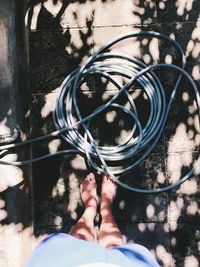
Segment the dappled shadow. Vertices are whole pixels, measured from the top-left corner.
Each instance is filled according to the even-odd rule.
[[[27,125],[24,118],[24,113],[26,113],[28,108],[26,102],[27,98],[25,93],[28,84],[27,79],[27,65],[26,34],[24,27],[24,23],[19,18],[24,15],[25,3],[16,3],[12,4],[9,0],[1,4],[0,17],[0,27],[1,35],[0,44],[1,48],[0,57],[1,62],[0,71],[0,90],[1,94],[0,103],[1,107],[0,118],[0,144],[15,141],[20,135],[20,131],[24,132]],[[24,94],[24,100],[19,95]]]
[[[36,19],[37,23],[35,31],[30,33],[30,56],[31,60],[30,69],[31,76],[30,74],[31,91],[34,93],[43,92],[43,93],[48,92],[58,87],[64,78],[81,63],[84,57],[88,55],[92,45],[88,42],[92,34],[91,25],[91,21],[87,18],[86,24],[87,30],[75,30],[63,29],[60,24],[60,19],[69,3],[67,1],[63,1],[63,6],[55,17],[45,8],[44,4],[41,4],[40,11]],[[34,5],[30,11],[29,16],[33,11],[35,6]],[[33,17],[28,16],[28,21]]]
[[[187,58],[186,68],[199,87],[199,12],[200,8],[198,2],[194,1],[191,8],[187,5],[181,5],[181,1],[136,1],[133,5],[132,1],[124,1],[123,8],[121,1],[47,1],[31,1],[27,19],[29,30],[31,109],[31,123],[30,130],[32,138],[55,130],[52,117],[56,97],[60,90],[59,86],[66,76],[73,70],[80,66],[89,56],[106,42],[120,34],[139,29],[154,30],[165,33],[180,43]],[[152,250],[160,262],[161,266],[190,266],[190,262],[195,264],[199,254],[198,244],[199,238],[198,226],[199,222],[199,172],[197,169],[195,175],[179,188],[167,193],[162,193],[155,195],[141,195],[118,187],[118,193],[113,208],[115,217],[120,227],[130,242],[137,242],[145,245]],[[163,132],[156,146],[149,156],[130,172],[121,176],[120,180],[131,186],[143,188],[156,188],[165,186],[178,180],[191,168],[194,161],[199,156],[199,128],[198,113],[192,88],[184,78],[180,84]],[[68,231],[81,215],[83,208],[79,193],[79,186],[81,181],[90,169],[84,155],[71,155],[47,160],[33,164],[33,175],[34,235],[38,236],[55,231]],[[177,49],[168,42],[149,37],[135,37],[114,46],[111,51],[124,52],[141,60],[146,64],[169,63],[180,65],[181,59]],[[133,126],[130,116],[111,107],[91,121],[90,130],[95,140],[102,146],[112,146],[120,144],[130,132]],[[118,90],[114,85],[100,77],[95,77],[91,75],[78,94],[78,103],[83,117],[91,113],[99,106],[107,102]],[[150,106],[142,87],[136,82],[130,90],[130,94],[136,105],[142,126],[147,122]],[[70,148],[60,137],[32,147],[33,157],[48,153]],[[159,70],[155,72],[161,81],[168,101],[179,74],[173,70]],[[110,163],[113,170],[129,166],[142,155],[142,152],[132,158],[118,163]],[[123,95],[116,101],[126,107],[131,107],[127,97]],[[127,78],[113,74],[121,84],[127,83]],[[4,213],[8,210],[6,203],[2,203],[1,208]],[[10,222],[21,223],[11,216]],[[2,224],[9,223],[4,217]],[[3,192],[3,202],[7,198]],[[80,126],[80,133],[84,131]],[[183,234],[185,239],[181,242]]]

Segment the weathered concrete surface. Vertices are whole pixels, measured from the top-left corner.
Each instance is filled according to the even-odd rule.
[[[130,0],[122,1],[80,1],[70,2],[61,9],[62,4],[59,0],[54,6],[50,0],[42,4],[32,6],[32,17],[29,37],[31,78],[33,135],[45,133],[54,128],[52,122],[52,110],[55,95],[62,81],[72,69],[78,66],[90,55],[104,44],[119,35],[135,30],[146,29],[165,33],[178,41],[182,47],[187,59],[186,69],[192,76],[198,86],[200,79],[200,59],[199,40],[200,26],[199,21],[200,5],[199,1],[134,1]],[[197,226],[199,222],[199,176],[198,171],[195,176],[189,180],[178,189],[170,192],[156,195],[140,195],[118,188],[118,193],[114,208],[114,213],[117,221],[129,242],[138,242],[147,246],[155,255],[162,266],[198,266],[199,248],[199,231]],[[150,187],[164,184],[178,180],[192,164],[199,152],[199,124],[197,118],[197,111],[194,101],[194,97],[187,83],[183,83],[172,106],[165,129],[156,147],[149,157],[130,173],[123,180],[131,184]],[[66,159],[58,159],[36,164],[33,168],[35,199],[35,229],[37,236],[41,233],[64,230],[68,230],[81,214],[82,210],[78,187],[87,170],[87,164],[79,157],[70,157]],[[147,64],[152,64],[160,62],[180,64],[180,59],[175,48],[171,47],[169,43],[150,38],[143,40],[139,38],[134,38],[127,42],[123,42],[113,47],[112,51],[124,52],[141,59]],[[107,114],[98,117],[93,124],[93,132],[100,144],[116,144],[124,139],[131,127],[128,118],[123,118],[111,110]],[[89,85],[83,88],[79,97],[81,113],[87,114],[106,101],[115,93],[116,88],[111,84],[99,79],[91,79]],[[164,86],[168,98],[177,77],[173,71],[164,72],[160,71],[159,76]],[[148,107],[145,103],[145,97],[142,93],[141,88],[136,86],[133,90],[132,96],[136,102],[141,105],[138,112],[144,121]],[[66,146],[61,139],[44,144],[44,148],[34,148],[35,154],[46,153],[52,149],[61,149]],[[50,163],[54,164],[52,175],[48,170]],[[122,98],[122,104],[127,105],[126,100]],[[185,238],[181,244],[182,234]],[[189,227],[193,220],[193,228]]]
[[[120,34],[142,29],[158,31],[164,33],[178,41],[182,48],[187,60],[186,70],[190,73],[199,89],[200,83],[200,4],[198,0],[194,1],[112,0],[54,1],[48,0],[43,3],[31,1],[28,18],[30,65],[30,128],[31,136],[37,136],[54,131],[52,113],[61,82],[71,71],[80,65],[95,51],[101,46]],[[146,245],[156,256],[161,266],[168,267],[197,267],[200,255],[199,244],[200,240],[199,229],[200,212],[199,193],[199,172],[197,168],[194,176],[175,190],[157,195],[142,195],[118,188],[118,193],[114,206],[114,213],[119,226],[129,242],[136,242]],[[79,192],[79,185],[88,171],[87,164],[83,158],[75,154],[64,158],[60,157],[33,164],[33,183],[34,197],[33,201],[34,215],[34,232],[32,236],[27,225],[22,222],[24,230],[16,231],[13,240],[20,240],[22,231],[29,237],[30,251],[45,234],[56,231],[68,231],[80,216],[83,210]],[[140,165],[122,179],[126,182],[138,186],[155,187],[177,181],[192,165],[199,153],[200,135],[194,96],[188,84],[184,81],[181,85],[174,102],[163,133],[155,149]],[[147,64],[152,64],[160,62],[180,64],[180,58],[175,48],[171,47],[169,43],[150,38],[134,38],[128,42],[123,42],[119,45],[114,47],[112,51],[124,52],[143,60]],[[129,118],[110,110],[92,122],[92,133],[101,145],[105,144],[109,145],[121,142],[131,129]],[[116,88],[110,83],[106,84],[104,80],[91,78],[83,85],[78,97],[81,112],[84,116],[106,101],[116,92]],[[32,147],[33,157],[60,150],[69,147],[62,139],[58,138],[54,140],[48,140]],[[139,115],[145,121],[148,105],[140,87],[136,84],[130,93],[138,106]],[[171,90],[178,76],[173,71],[159,71],[158,75],[163,83],[168,100]],[[11,234],[18,224],[14,220],[14,225],[6,224]],[[2,253],[4,261],[8,260],[9,250],[4,249]],[[127,105],[127,100],[121,97],[122,104]],[[8,243],[8,236],[5,229],[4,238]],[[5,216],[4,202],[1,210]],[[98,183],[101,179],[97,174]],[[7,199],[13,199],[9,194]],[[19,258],[19,253],[14,256]]]
[[[0,143],[3,143],[27,138],[28,106],[27,95],[28,97],[28,69],[27,64],[28,60],[27,47],[27,38],[24,25],[25,2],[21,1],[1,1],[0,6],[0,105],[1,109],[0,114]],[[25,261],[30,254],[34,247],[34,240],[32,222],[31,194],[31,173],[29,167],[23,168],[12,166],[0,165],[0,267],[13,267],[24,266]],[[4,154],[1,153],[1,160],[13,161],[22,159],[30,156],[29,149],[22,149],[18,151],[10,151]]]
[[[16,37],[14,31],[15,22],[14,21],[14,17],[13,13],[15,9],[10,0],[5,2],[1,3],[0,16],[0,30],[1,34],[0,39],[0,48],[1,46],[0,57],[1,62],[0,71],[0,91],[1,95],[0,102],[1,109],[0,126],[0,135],[1,141],[7,139],[8,141],[17,138],[17,134],[16,111],[16,105],[15,101],[16,93],[16,84],[15,79],[16,73],[15,69],[16,63]]]

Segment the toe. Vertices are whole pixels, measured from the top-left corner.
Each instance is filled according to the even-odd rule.
[[[89,173],[91,174],[88,174],[86,179],[87,179],[88,182],[92,183],[96,183],[95,176],[93,173]]]
[[[102,177],[102,181],[105,182],[108,180],[108,176],[105,174],[103,174]]]
[[[88,174],[84,180],[82,182],[80,186],[80,189],[83,190],[92,190],[90,189],[95,188],[97,187],[96,178],[95,180],[95,175],[93,173],[89,173],[91,174]]]

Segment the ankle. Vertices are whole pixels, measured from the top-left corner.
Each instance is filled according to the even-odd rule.
[[[85,220],[86,218],[87,220],[88,221],[92,221],[92,223],[97,213],[97,208],[93,206],[88,205],[85,209],[83,216]]]
[[[100,207],[100,210],[108,209],[111,210],[112,208],[113,202],[108,199],[102,199]]]
[[[108,202],[104,203],[102,203],[100,207],[100,212],[102,220],[102,222],[105,221],[107,221],[107,217],[110,217],[112,214],[112,203]]]

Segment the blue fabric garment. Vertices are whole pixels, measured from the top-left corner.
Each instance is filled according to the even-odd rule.
[[[100,245],[93,242],[86,241],[75,238],[67,234],[61,233],[53,234],[44,239],[35,250],[25,266],[26,267],[75,267],[88,264],[102,263],[112,264],[116,266],[133,267],[159,267],[156,261],[148,250],[144,247],[140,245],[134,244],[129,244],[121,246],[116,247],[112,249],[107,249]]]

